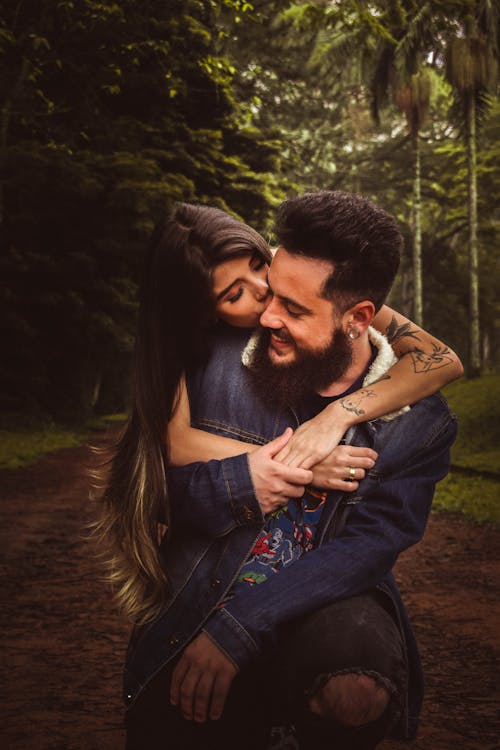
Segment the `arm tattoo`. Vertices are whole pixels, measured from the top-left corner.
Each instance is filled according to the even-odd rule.
[[[390,323],[386,330],[386,338],[391,345],[393,344],[401,338],[410,337],[418,341],[420,339],[414,328],[412,331],[410,322],[398,326],[394,314]]]
[[[448,365],[452,362],[452,358],[449,355],[449,348],[445,346],[440,346],[433,344],[433,351],[429,353],[417,348],[409,353],[412,359],[415,373],[430,372],[428,371],[439,369]]]
[[[365,415],[365,410],[361,408],[361,404],[365,399],[376,395],[373,391],[364,389],[356,393],[340,400],[340,404],[342,408],[359,416]]]

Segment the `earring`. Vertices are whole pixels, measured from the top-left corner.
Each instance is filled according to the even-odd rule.
[[[354,326],[355,327],[350,328],[348,335],[351,340],[355,340],[359,338],[360,334],[359,328]]]

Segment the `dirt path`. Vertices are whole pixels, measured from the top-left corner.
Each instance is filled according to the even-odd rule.
[[[98,579],[96,566],[82,537],[82,526],[88,518],[87,483],[84,473],[89,454],[84,447],[51,454],[29,469],[0,473],[0,548],[2,552],[2,604],[0,618],[3,646],[0,698],[3,711],[0,733],[0,747],[11,750],[120,750],[123,746],[121,695],[121,672],[128,630],[113,612],[112,602]],[[421,645],[427,681],[427,692],[420,737],[411,747],[415,750],[493,750],[499,747],[497,674],[498,636],[500,608],[497,598],[499,574],[498,550],[500,538],[499,530],[473,526],[454,516],[433,515],[424,542],[401,558],[396,571]],[[380,750],[395,750],[406,746],[387,741]]]

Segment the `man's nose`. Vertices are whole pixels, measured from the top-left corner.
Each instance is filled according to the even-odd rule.
[[[275,329],[279,329],[283,327],[283,324],[278,313],[279,313],[278,306],[275,297],[271,297],[269,302],[266,308],[263,312],[260,318],[260,324],[264,327]]]

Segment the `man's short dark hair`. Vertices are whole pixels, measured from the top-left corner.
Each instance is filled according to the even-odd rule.
[[[395,218],[360,195],[333,191],[321,191],[302,195],[285,201],[278,210],[275,230],[278,241],[289,253],[331,261],[336,268],[326,281],[322,295],[334,301],[340,312],[344,312],[359,301],[369,298],[374,304],[377,311],[382,305],[391,287],[398,269],[403,238]]]

